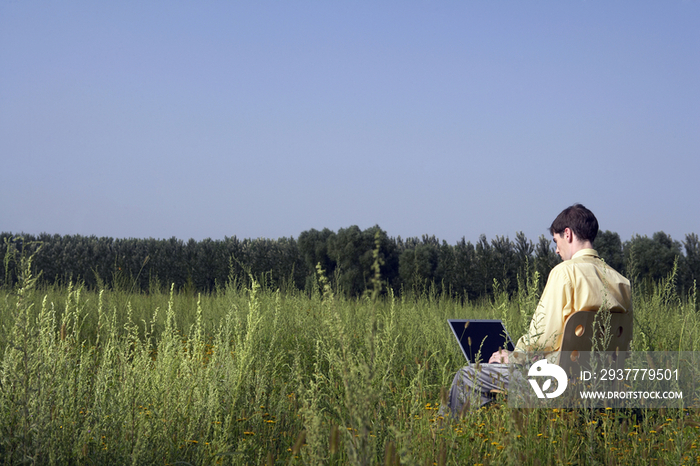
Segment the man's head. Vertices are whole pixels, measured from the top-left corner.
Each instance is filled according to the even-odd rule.
[[[592,212],[580,204],[574,204],[561,212],[555,219],[550,227],[550,231],[557,246],[557,253],[565,260],[570,259],[574,253],[581,249],[590,248],[598,232],[598,223],[596,218]]]

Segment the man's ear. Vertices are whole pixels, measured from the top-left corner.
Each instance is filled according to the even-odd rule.
[[[564,238],[568,243],[572,243],[574,239],[574,235],[573,231],[570,228],[566,227],[564,231]]]

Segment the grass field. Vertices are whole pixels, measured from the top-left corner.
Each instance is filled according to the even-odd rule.
[[[4,464],[363,464],[459,464],[700,464],[700,412],[677,409],[643,411],[640,418],[614,411],[516,410],[499,400],[458,420],[441,419],[437,410],[463,358],[445,322],[447,318],[502,318],[515,338],[525,330],[537,299],[535,277],[522,285],[518,294],[510,297],[498,292],[491,302],[470,303],[426,289],[403,292],[400,298],[380,290],[379,280],[374,282],[374,291],[355,301],[342,298],[320,275],[318,294],[282,293],[255,282],[228,285],[207,296],[155,290],[147,295],[113,290],[94,292],[75,286],[35,289],[33,276],[26,272],[18,288],[0,290],[0,433],[0,461]],[[695,292],[686,298],[674,295],[671,277],[645,294],[634,294],[635,325],[634,350],[698,351],[700,344],[700,325]]]

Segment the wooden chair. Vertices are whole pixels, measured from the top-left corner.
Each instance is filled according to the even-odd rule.
[[[577,311],[570,315],[565,324],[560,351],[557,360],[557,364],[564,369],[571,379],[579,375],[581,370],[588,368],[590,352],[593,350],[594,322],[597,312],[593,311]],[[602,324],[598,331],[597,340],[603,342],[604,332],[609,331],[610,337],[608,344],[603,350],[610,353],[610,369],[623,368],[626,354],[629,350],[633,332],[633,318],[631,312],[623,313],[610,312],[610,321],[606,329]]]
[[[597,311],[576,311],[570,315],[565,323],[561,346],[556,363],[566,372],[570,379],[574,379],[579,375],[581,370],[590,368],[590,356],[593,349],[594,321]],[[610,330],[610,339],[604,351],[610,354],[611,361],[607,361],[606,369],[617,369],[624,368],[624,362],[632,340],[633,322],[632,312],[622,313],[611,312],[608,326]],[[601,324],[597,338],[601,341],[607,329]],[[507,392],[500,390],[490,390],[493,396],[500,395],[507,396]]]

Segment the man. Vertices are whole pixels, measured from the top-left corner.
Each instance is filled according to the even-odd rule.
[[[612,312],[632,312],[630,283],[627,279],[607,265],[598,256],[592,245],[598,231],[598,222],[593,213],[582,205],[576,204],[567,208],[559,214],[550,227],[550,232],[556,245],[556,252],[563,261],[552,269],[530,325],[528,333],[519,339],[514,352],[501,351],[493,354],[487,364],[465,366],[457,372],[451,387],[449,403],[454,416],[466,409],[478,407],[490,401],[492,390],[507,389],[509,375],[508,362],[526,362],[525,352],[542,352],[551,362],[555,362],[561,342],[564,325],[569,315],[577,311],[596,311],[604,304]]]

